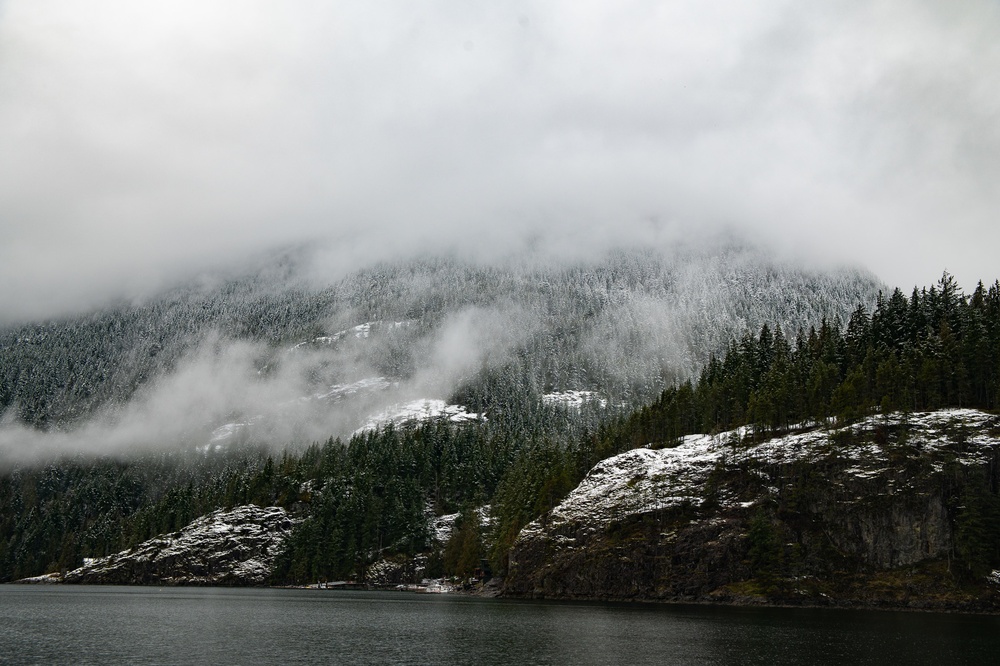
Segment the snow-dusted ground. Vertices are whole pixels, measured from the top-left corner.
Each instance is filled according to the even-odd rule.
[[[397,387],[398,383],[381,376],[362,379],[352,383],[331,385],[328,390],[314,395],[313,399],[331,401],[335,402],[344,399],[383,391]]]
[[[363,378],[350,383],[334,384],[319,392],[282,403],[282,406],[297,406],[303,404],[316,404],[319,409],[324,409],[326,404],[346,402],[353,400],[363,400],[397,388],[400,383],[381,376]],[[249,433],[248,428],[257,425],[266,431],[269,420],[264,415],[258,414],[250,418],[223,424],[215,428],[212,432],[209,441],[196,449],[202,453],[217,452],[224,449],[243,434]]]
[[[430,533],[434,541],[442,544],[447,542],[454,530],[454,525],[460,514],[458,513],[453,513],[434,518],[430,521],[429,528]]]
[[[579,410],[585,402],[597,404],[602,408],[607,407],[607,400],[595,392],[586,390],[574,390],[568,391],[550,393],[542,396],[542,402],[547,405],[558,405]]]
[[[364,339],[369,338],[374,330],[382,329],[389,330],[406,327],[414,323],[414,320],[406,320],[402,321],[374,321],[362,323],[351,328],[340,331],[328,336],[322,336],[298,343],[288,350],[293,351],[308,345],[331,345],[345,338]]]
[[[247,505],[227,510],[219,510],[197,519],[178,532],[155,537],[133,548],[102,558],[86,558],[83,566],[66,574],[64,580],[71,582],[95,582],[134,583],[157,582],[167,584],[208,584],[219,582],[246,584],[260,584],[266,581],[274,560],[295,523],[282,508]]]
[[[440,544],[446,543],[451,536],[454,530],[456,521],[460,515],[458,512],[437,517],[432,517],[429,521],[429,531],[434,541]],[[491,512],[491,505],[487,504],[476,509],[476,511],[480,524],[484,528],[489,528],[492,519]]]
[[[448,404],[442,399],[419,399],[407,403],[391,407],[380,413],[370,417],[365,424],[356,430],[354,434],[358,434],[372,430],[389,423],[401,424],[412,421],[425,421],[437,419],[445,419],[454,423],[473,422],[483,418],[480,414],[468,412],[463,405]]]
[[[531,538],[547,531],[551,534],[562,524],[577,523],[595,531],[623,517],[690,503],[696,505],[702,502],[704,485],[715,466],[722,461],[753,460],[767,465],[818,460],[833,453],[853,463],[843,472],[860,478],[870,478],[886,471],[889,466],[891,443],[881,447],[869,437],[852,439],[848,445],[837,439],[837,433],[843,431],[871,431],[878,426],[899,426],[905,422],[902,414],[874,416],[844,428],[820,429],[779,437],[757,444],[736,444],[749,433],[745,428],[713,435],[689,435],[676,447],[657,450],[637,449],[609,458],[597,464],[571,493],[542,520],[537,520],[524,528],[520,538]],[[965,437],[965,452],[954,459],[960,464],[969,465],[985,461],[987,450],[1000,446],[1000,438],[988,433],[1000,423],[998,417],[975,410],[956,409],[926,413],[910,414],[905,420],[909,427],[906,444],[930,455],[934,469],[940,470],[944,463],[932,457],[960,434]],[[747,506],[732,497],[730,504]]]
[[[223,425],[213,430],[210,441],[210,445],[217,445],[222,442],[226,441],[238,434],[238,433],[251,424],[247,422],[235,422]]]
[[[219,452],[226,449],[231,444],[239,439],[241,435],[246,435],[251,427],[262,422],[264,417],[259,414],[253,417],[242,421],[227,423],[215,428],[212,432],[209,441],[202,445],[195,447],[199,452],[205,454],[213,452]]]
[[[389,406],[363,420],[362,425],[354,430],[352,434],[359,434],[373,430],[391,422],[397,425],[409,422],[444,419],[454,423],[461,423],[485,420],[485,416],[467,411],[463,405],[448,404],[442,399],[423,398]],[[376,409],[390,401],[395,390],[399,388],[399,383],[380,376],[365,378],[351,383],[331,385],[328,390],[302,397],[290,402],[316,405],[318,409],[324,408],[324,403],[342,403],[358,411],[365,405],[370,409]],[[256,415],[249,419],[223,424],[213,430],[208,442],[196,448],[202,453],[217,452],[228,446],[255,425],[266,432],[270,420],[262,415]]]

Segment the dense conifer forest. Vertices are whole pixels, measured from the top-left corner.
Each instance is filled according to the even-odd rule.
[[[987,289],[981,282],[970,296],[961,293],[953,278],[946,273],[935,287],[913,291],[909,299],[897,288],[887,299],[880,294],[874,309],[869,312],[860,304],[845,324],[824,321],[819,329],[799,330],[792,335],[765,325],[755,337],[748,334],[730,344],[723,357],[712,357],[697,379],[667,389],[655,403],[629,418],[629,429],[634,444],[672,439],[687,433],[721,430],[749,423],[762,432],[782,431],[793,425],[833,417],[848,420],[873,413],[895,411],[925,411],[948,407],[969,407],[995,411],[1000,400],[1000,281]]]
[[[859,272],[813,273],[772,263],[755,250],[731,246],[718,252],[690,251],[667,257],[647,252],[615,252],[597,260],[568,265],[516,263],[484,267],[452,258],[376,264],[322,288],[300,276],[306,259],[292,252],[255,273],[182,286],[155,298],[109,307],[81,317],[0,328],[0,415],[40,430],[73,428],[97,417],[113,417],[137,399],[149,398],[163,378],[171,375],[203,345],[219,346],[239,342],[254,345],[253,370],[274,369],[293,363],[295,345],[317,357],[308,372],[315,390],[376,375],[405,383],[433,369],[427,365],[441,336],[457,330],[455,344],[470,347],[492,371],[489,383],[463,382],[456,400],[490,401],[502,383],[522,393],[597,388],[606,398],[638,406],[656,397],[670,382],[698,371],[711,351],[721,349],[733,335],[767,322],[798,326],[847,314],[857,299],[872,300],[880,285],[870,276]],[[362,345],[350,335],[329,345],[312,342],[367,322],[373,327]],[[459,336],[462,317],[480,326],[472,336]],[[515,352],[496,360],[490,350]]]
[[[1000,282],[965,295],[947,273],[936,285],[904,295],[899,289],[878,298],[872,308],[860,303],[844,324],[836,318],[794,331],[769,323],[730,342],[721,353],[710,357],[697,377],[674,383],[648,406],[623,416],[587,403],[580,409],[542,403],[537,390],[510,390],[489,367],[462,389],[471,405],[494,390],[510,404],[495,417],[460,426],[443,420],[384,427],[278,454],[264,448],[202,453],[151,454],[127,460],[70,458],[6,470],[0,478],[0,581],[77,567],[83,557],[103,556],[179,527],[213,509],[248,503],[283,506],[302,518],[273,572],[274,583],[306,583],[323,579],[364,578],[369,565],[388,556],[427,554],[427,573],[470,575],[481,559],[490,559],[495,572],[504,572],[507,552],[521,528],[559,502],[600,459],[639,446],[670,446],[686,433],[719,431],[748,423],[759,437],[814,423],[844,422],[871,414],[919,411],[954,406],[996,410],[1000,398]],[[460,513],[448,542],[434,544],[428,525],[433,516]]]

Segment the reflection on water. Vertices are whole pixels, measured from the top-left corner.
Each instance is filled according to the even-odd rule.
[[[322,664],[756,664],[993,663],[1000,652],[1000,618],[941,614],[688,606],[572,603],[490,600],[459,596],[305,590],[27,586],[0,586],[0,663],[130,664]]]

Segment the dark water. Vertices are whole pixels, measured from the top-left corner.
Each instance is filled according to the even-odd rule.
[[[815,610],[597,604],[487,600],[460,596],[303,590],[15,586],[0,586],[0,664],[21,664],[347,664],[907,664],[1000,663],[1000,618],[941,614]]]

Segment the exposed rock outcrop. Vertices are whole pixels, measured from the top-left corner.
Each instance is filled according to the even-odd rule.
[[[969,493],[1000,507],[1000,418],[970,409],[922,414],[877,416],[842,428],[815,428],[761,441],[745,429],[714,435],[688,436],[676,448],[633,450],[600,462],[560,505],[522,531],[511,553],[504,593],[510,596],[661,600],[730,600],[793,603],[831,603],[1000,609],[1000,597],[982,562],[973,562],[969,542],[980,535],[961,526],[976,520]]]
[[[195,520],[178,532],[159,536],[128,550],[109,556],[87,561],[85,565],[62,576],[54,575],[38,578],[37,582],[58,582],[91,584],[160,585],[219,585],[248,586],[264,584],[269,576],[273,562],[295,522],[282,508],[247,505],[227,510],[219,510]]]

